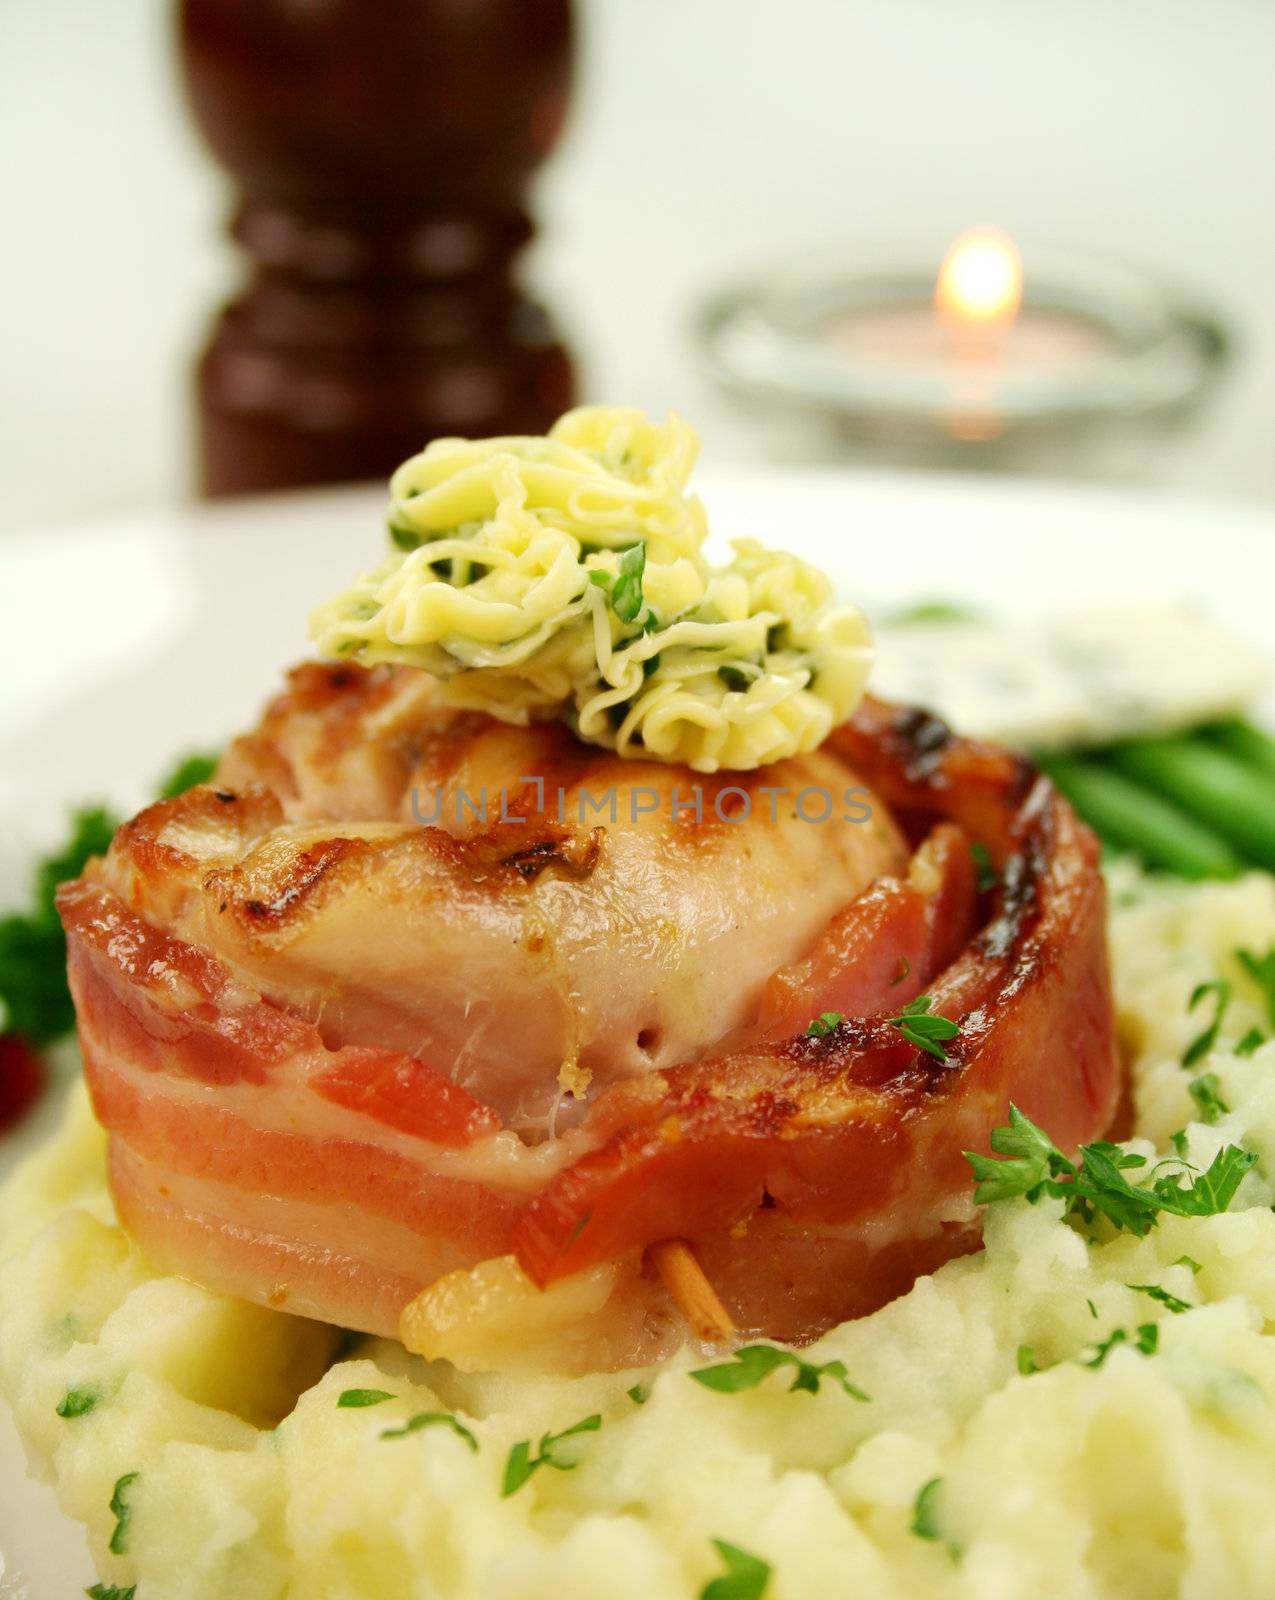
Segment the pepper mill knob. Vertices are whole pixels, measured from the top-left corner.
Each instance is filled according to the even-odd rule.
[[[180,31],[184,78],[195,119],[241,195],[230,232],[252,260],[250,285],[220,313],[198,367],[201,487],[213,495],[381,476],[437,435],[541,432],[573,401],[573,369],[545,310],[518,291],[512,264],[533,233],[523,202],[531,175],[550,150],[564,121],[572,57],[571,0],[181,0]]]

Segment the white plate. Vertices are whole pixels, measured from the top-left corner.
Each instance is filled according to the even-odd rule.
[[[370,491],[324,491],[47,531],[0,542],[8,695],[0,706],[0,893],[12,894],[35,848],[59,835],[68,802],[101,797],[122,808],[138,805],[176,752],[217,745],[254,715],[287,663],[305,654],[305,617],[310,606],[380,557],[382,496]],[[1275,583],[1275,516],[1263,510],[1040,482],[837,473],[705,473],[699,483],[717,536],[751,533],[814,558],[867,605],[942,596],[1029,615],[1101,601],[1190,602],[1259,645],[1265,644]],[[51,1494],[25,1480],[21,1451],[7,1418],[0,1414],[0,1549],[9,1564],[0,1584],[3,1600],[63,1600],[93,1580],[82,1536],[55,1508]]]

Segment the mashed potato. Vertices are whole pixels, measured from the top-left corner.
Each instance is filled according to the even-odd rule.
[[[137,1600],[434,1600],[689,1600],[726,1569],[713,1541],[724,1540],[770,1565],[767,1600],[931,1597],[1270,1596],[1275,1565],[1275,1190],[1275,1043],[1243,1056],[1221,1047],[1185,1071],[1179,1058],[1214,1015],[1215,993],[1187,1010],[1195,985],[1221,976],[1235,991],[1219,1037],[1224,1047],[1269,1024],[1263,994],[1234,957],[1241,946],[1263,955],[1275,942],[1275,880],[1260,874],[1223,887],[1149,884],[1121,865],[1113,873],[1113,943],[1122,1034],[1134,1057],[1139,1149],[1161,1148],[1183,1127],[1193,1161],[1240,1140],[1260,1157],[1228,1215],[1162,1219],[1145,1239],[1107,1233],[1092,1244],[1049,1201],[993,1205],[983,1254],[953,1262],[875,1315],[832,1331],[805,1357],[841,1361],[867,1403],[825,1380],[817,1394],[793,1392],[780,1372],[746,1393],[715,1393],[686,1375],[706,1359],[689,1351],[654,1371],[568,1380],[470,1376],[408,1356],[403,1349],[231,1301],[150,1271],[115,1224],[104,1184],[100,1137],[78,1096],[61,1135],[10,1182],[0,1209],[0,1380],[34,1462],[89,1531],[103,1579],[138,1587]],[[500,1493],[511,1448],[597,1415],[600,1425],[551,1447],[555,1458],[506,1498]],[[337,1406],[351,1388],[389,1394],[372,1406]],[[417,1415],[446,1417],[394,1434]]]

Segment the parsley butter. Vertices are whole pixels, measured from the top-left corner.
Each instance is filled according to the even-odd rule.
[[[836,603],[826,575],[794,556],[739,538],[729,565],[712,569],[702,553],[708,530],[702,503],[685,489],[699,449],[696,432],[675,416],[661,427],[634,410],[583,406],[564,415],[545,437],[436,440],[392,476],[389,529],[394,551],[381,565],[314,612],[311,632],[323,656],[416,667],[439,677],[446,701],[515,723],[560,716],[585,740],[629,756],[683,763],[697,770],[750,769],[815,748],[862,698],[872,655],[867,625],[857,609]]]

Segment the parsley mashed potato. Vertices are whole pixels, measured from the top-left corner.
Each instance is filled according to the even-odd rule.
[[[395,550],[381,565],[316,611],[310,626],[321,655],[412,666],[439,677],[445,700],[513,722],[561,716],[583,740],[629,755],[687,764],[696,770],[749,769],[814,749],[862,698],[872,657],[867,626],[857,609],[835,603],[828,578],[806,562],[748,539],[735,540],[729,565],[710,568],[703,551],[708,529],[703,504],[685,489],[698,452],[698,435],[677,416],[658,426],[630,408],[582,407],[563,415],[546,436],[437,440],[393,474],[388,528]]]
[[[951,1263],[873,1316],[836,1328],[807,1351],[728,1358],[687,1351],[654,1370],[574,1379],[465,1374],[380,1342],[233,1301],[149,1269],[113,1219],[99,1134],[79,1096],[60,1136],[13,1177],[0,1203],[0,1378],[35,1466],[53,1482],[66,1510],[86,1524],[103,1581],[145,1600],[501,1600],[804,1600],[846,1594],[893,1600],[1057,1594],[1076,1600],[1270,1596],[1275,1554],[1275,1042],[1270,1043],[1275,980],[1275,880],[1258,873],[1231,884],[1152,883],[1120,863],[1112,871],[1112,939],[1121,1033],[1133,1061],[1138,1135],[1125,1149],[1150,1159],[1122,1175],[1145,1185],[1176,1146],[1201,1173],[1221,1154],[1240,1184],[1225,1214],[1148,1213],[1146,1236],[1064,1213],[1060,1198],[1006,1198],[989,1205],[986,1251]]]

